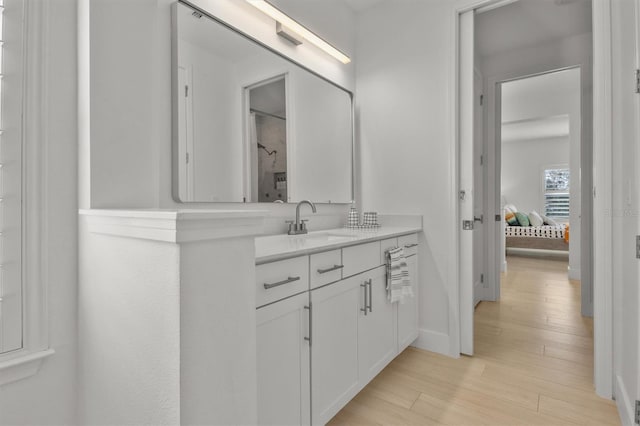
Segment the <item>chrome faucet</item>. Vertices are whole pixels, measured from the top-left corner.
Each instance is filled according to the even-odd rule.
[[[315,204],[308,200],[302,200],[297,204],[296,211],[296,217],[295,221],[286,221],[289,225],[288,235],[292,235],[305,234],[308,232],[306,226],[306,220],[300,220],[300,207],[304,204],[308,204],[311,208],[314,214],[317,212]]]

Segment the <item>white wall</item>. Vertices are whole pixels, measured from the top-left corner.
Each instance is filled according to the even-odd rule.
[[[382,2],[359,16],[356,48],[358,55],[356,79],[357,95],[356,114],[359,137],[361,167],[360,174],[362,204],[365,210],[375,210],[390,214],[417,214],[423,217],[424,236],[420,247],[420,275],[423,286],[420,293],[420,346],[448,354],[451,325],[458,322],[457,315],[453,315],[452,307],[458,304],[455,277],[449,275],[451,259],[448,254],[453,238],[451,234],[453,215],[449,208],[454,193],[451,165],[452,142],[450,109],[452,100],[449,85],[454,73],[450,69],[451,54],[448,50],[453,14],[450,1],[425,1]]]
[[[49,64],[45,82],[48,88],[48,97],[45,101],[46,135],[43,154],[44,162],[43,178],[45,183],[47,212],[43,219],[44,232],[46,244],[42,248],[46,263],[43,275],[48,287],[49,344],[56,354],[45,360],[40,371],[35,376],[0,387],[0,424],[7,425],[54,425],[74,425],[76,420],[76,381],[77,251],[77,181],[76,53],[76,0],[57,0],[55,6],[45,8],[46,36],[47,43],[45,52]]]
[[[534,210],[544,215],[543,179],[542,174],[546,167],[556,165],[569,164],[570,152],[570,141],[567,137],[550,139],[525,140],[503,143],[502,148],[502,194],[505,198],[507,203],[516,205],[518,210],[527,214]]]
[[[614,358],[614,393],[623,424],[633,424],[634,414],[634,401],[640,397],[639,381],[640,377],[639,359],[640,293],[638,286],[640,279],[638,261],[635,257],[635,235],[639,235],[640,197],[638,182],[638,168],[640,164],[638,145],[638,117],[640,113],[638,97],[628,79],[628,74],[637,66],[636,13],[633,0],[612,1],[612,94],[613,98],[612,113],[613,140],[612,187],[612,211],[604,213],[613,220],[612,234],[613,250],[613,306],[614,320],[613,324]]]

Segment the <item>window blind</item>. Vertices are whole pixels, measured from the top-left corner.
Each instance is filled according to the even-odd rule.
[[[0,0],[0,300],[0,354],[23,348],[23,326],[22,243],[23,236],[22,225],[22,141],[23,55],[22,34],[23,18],[22,1]]]
[[[545,209],[545,215],[550,217],[559,218],[568,218],[570,210],[570,172],[568,168],[559,168],[555,169],[546,169],[544,172],[544,187]]]

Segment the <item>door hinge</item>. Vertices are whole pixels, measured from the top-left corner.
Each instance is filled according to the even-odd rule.
[[[640,424],[640,401],[636,400],[635,403],[635,422],[636,424]]]
[[[481,94],[479,99],[479,103],[482,107],[484,99],[484,95],[482,94]]]
[[[636,69],[635,72],[636,84],[635,93],[640,93],[640,69]]]
[[[640,259],[640,235],[637,235],[636,238],[636,258]]]
[[[483,165],[484,159],[483,157],[485,156],[481,155],[480,156],[480,165]]]
[[[480,283],[484,283],[484,274],[480,274]]]
[[[187,85],[185,85],[185,95],[183,96],[188,97],[189,95],[189,86]]]
[[[190,156],[188,152],[186,154],[186,163],[188,164],[190,161]]]

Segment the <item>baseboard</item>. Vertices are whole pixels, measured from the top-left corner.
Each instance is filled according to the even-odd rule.
[[[506,260],[502,262],[501,268],[501,272],[507,272],[507,262]]]
[[[621,376],[616,375],[614,395],[615,395],[615,399],[622,425],[634,425],[634,414],[635,404],[636,403],[632,404],[622,382]]]
[[[568,259],[569,257],[569,251],[538,249],[520,248],[510,247],[506,249],[507,254],[512,255],[516,255],[536,257],[550,257]]]
[[[578,268],[574,268],[572,269],[569,265],[568,270],[568,275],[569,279],[574,280],[580,280],[581,278],[581,270]]]
[[[446,355],[450,355],[449,351],[450,347],[449,336],[446,334],[420,328],[418,337],[412,345],[417,348],[441,354]]]

